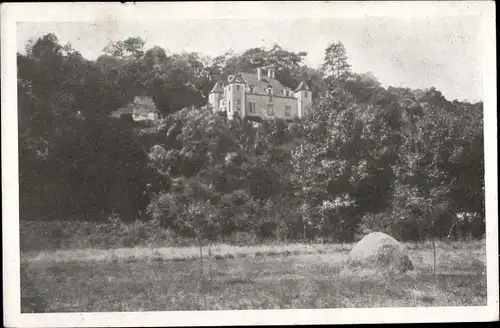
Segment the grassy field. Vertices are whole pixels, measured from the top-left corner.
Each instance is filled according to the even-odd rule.
[[[109,250],[78,250],[35,252],[23,252],[21,258],[22,312],[66,312],[214,310],[312,308],[436,306],[486,305],[485,247],[481,242],[459,243],[438,243],[436,277],[432,270],[433,256],[429,244],[408,244],[410,257],[416,268],[415,272],[399,276],[356,275],[344,270],[344,262],[352,245],[295,245],[242,247],[219,245],[212,247],[212,261],[208,260],[206,247],[204,250],[203,274],[200,269],[199,249],[195,247],[173,248],[133,248]]]

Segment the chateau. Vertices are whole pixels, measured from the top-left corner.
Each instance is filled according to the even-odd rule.
[[[275,79],[275,72],[274,68],[268,68],[266,77],[262,73],[262,68],[257,68],[256,74],[244,73],[238,73],[228,77],[227,82],[221,83],[216,83],[209,95],[209,105],[213,108],[214,112],[226,112],[228,119],[233,119],[236,113],[241,117],[257,119],[267,119],[278,118],[290,120],[296,117],[300,118],[304,116],[312,102],[312,94],[310,89],[305,82],[301,82],[295,90],[283,86],[279,81]]]

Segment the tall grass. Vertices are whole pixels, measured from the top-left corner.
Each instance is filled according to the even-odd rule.
[[[85,249],[89,248],[100,249],[123,248],[128,247],[151,246],[160,247],[186,245],[192,242],[185,238],[180,238],[170,230],[162,227],[158,221],[137,221],[130,223],[126,223],[118,219],[113,219],[103,223],[95,222],[74,220],[74,221],[59,220],[41,221],[20,221],[20,237],[21,251],[32,251],[68,249]]]
[[[25,252],[36,251],[45,251],[85,249],[112,249],[146,247],[150,248],[175,247],[185,247],[199,244],[196,239],[179,235],[169,229],[162,226],[157,220],[139,221],[128,223],[118,219],[110,219],[105,222],[96,222],[80,220],[68,220],[20,221],[20,235],[21,251]],[[279,239],[262,239],[251,233],[238,231],[226,236],[222,235],[213,243],[240,246],[268,245],[283,244]],[[208,245],[209,241],[203,241],[204,247]]]
[[[52,251],[57,250],[138,248],[185,247],[197,244],[195,239],[181,236],[166,228],[162,227],[158,221],[139,221],[128,223],[116,219],[103,222],[95,222],[79,220],[59,220],[33,221],[21,220],[20,225],[20,235],[21,251],[25,252],[36,251]],[[239,246],[274,245],[281,245],[285,243],[275,240],[261,240],[254,235],[246,232],[238,232],[218,239],[217,244],[225,244]],[[437,240],[435,245],[439,249],[446,249],[477,248],[484,245],[484,240],[450,242]],[[411,249],[429,249],[432,245],[432,241],[404,243]],[[314,243],[331,244],[329,240],[322,240],[321,242],[311,241]],[[286,243],[298,243],[302,242],[290,240]]]
[[[352,244],[296,244],[280,245],[276,244],[247,246],[239,246],[224,244],[215,244],[210,247],[210,254],[208,247],[203,247],[200,254],[200,248],[196,246],[168,247],[145,247],[102,249],[89,248],[87,249],[75,249],[48,251],[37,251],[23,252],[21,259],[23,263],[61,263],[84,262],[104,262],[127,263],[139,261],[193,260],[203,261],[203,259],[214,260],[240,258],[254,258],[266,256],[284,256],[318,254],[347,254],[352,247]]]
[[[284,256],[278,253],[278,247],[269,247],[267,254],[264,246],[243,247],[216,245],[213,249],[221,254],[238,250],[247,252],[203,262],[203,276],[200,275],[196,246],[183,249],[187,253],[178,255],[187,257],[182,261],[171,260],[161,261],[161,257],[144,260],[139,256],[119,262],[113,260],[93,261],[76,260],[69,262],[39,261],[29,261],[25,266],[22,294],[22,312],[69,312],[185,310],[235,310],[258,309],[378,307],[419,306],[465,306],[486,304],[486,286],[484,256],[484,247],[469,253],[466,247],[460,248],[438,249],[439,258],[436,277],[432,273],[432,248],[410,250],[409,254],[416,267],[415,273],[399,276],[371,275],[347,275],[343,273],[346,252],[334,249],[343,249],[345,245],[308,245],[310,250],[328,250],[324,253],[304,254],[304,245],[296,244],[286,246],[297,252]],[[169,248],[165,258],[178,248]],[[250,256],[251,252],[260,252],[260,256]]]

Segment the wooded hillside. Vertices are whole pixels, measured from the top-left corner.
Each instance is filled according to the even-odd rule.
[[[295,53],[275,45],[272,49],[256,48],[237,54],[229,51],[215,58],[204,57],[196,53],[172,54],[160,47],[144,49],[144,39],[132,38],[110,44],[96,61],[86,59],[69,45],[62,45],[54,34],[48,34],[27,45],[25,54],[18,53],[18,95],[20,210],[21,220],[76,219],[103,221],[113,214],[125,220],[154,221],[182,236],[195,236],[215,240],[224,236],[243,231],[261,239],[297,240],[323,238],[337,242],[347,242],[370,230],[384,231],[401,240],[420,240],[434,237],[443,238],[482,237],[484,233],[484,169],[483,104],[448,100],[436,89],[384,88],[374,75],[351,72],[346,51],[341,43],[332,43],[325,51],[324,65],[318,70],[304,65],[305,52]],[[216,81],[236,72],[254,72],[256,65],[276,65],[276,78],[292,89],[304,79],[313,90],[313,110],[305,118],[288,123],[278,119],[257,124],[240,119],[230,121],[206,108],[208,93]],[[128,103],[137,95],[151,96],[164,118],[154,128],[111,118],[109,114]]]

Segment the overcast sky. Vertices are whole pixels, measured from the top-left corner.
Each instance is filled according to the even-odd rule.
[[[455,99],[482,100],[482,65],[480,31],[480,22],[477,16],[455,16],[447,18],[440,17],[430,18],[368,18],[268,19],[209,19],[144,22],[103,23],[43,22],[18,23],[17,42],[18,51],[24,52],[24,46],[29,39],[35,39],[49,32],[55,33],[62,43],[70,43],[88,59],[95,59],[109,42],[139,35],[146,40],[146,48],[158,45],[172,52],[193,51],[212,56],[219,55],[230,49],[240,52],[252,47],[270,46],[276,42],[286,49],[308,52],[306,63],[316,68],[321,65],[327,44],[332,41],[341,41],[345,46],[353,71],[361,73],[372,71],[385,87],[390,85],[417,88],[437,87],[449,100]]]

